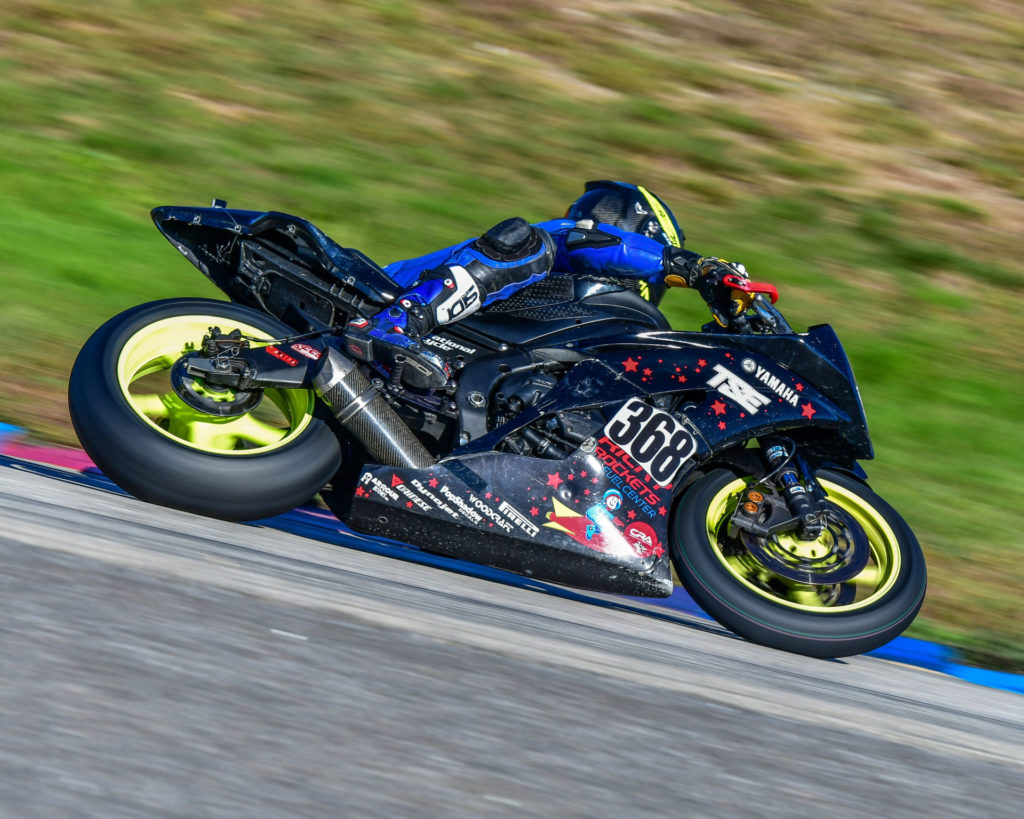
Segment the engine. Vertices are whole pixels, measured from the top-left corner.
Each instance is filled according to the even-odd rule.
[[[500,446],[504,450],[521,455],[562,460],[604,425],[605,419],[600,410],[579,410],[545,415],[506,437]],[[511,374],[499,384],[491,405],[494,409],[489,418],[489,428],[494,429],[505,424],[536,404],[558,383],[559,377],[549,372],[532,370],[528,372]]]

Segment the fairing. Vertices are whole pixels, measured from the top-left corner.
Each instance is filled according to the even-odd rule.
[[[865,454],[858,442],[867,437],[862,424],[795,370],[796,365],[812,368],[819,347],[803,338],[792,341],[791,369],[734,342],[738,337],[679,333],[651,334],[597,341],[540,402],[502,426],[481,435],[428,469],[410,471],[369,465],[361,476],[348,522],[356,531],[401,538],[438,552],[457,555],[547,580],[604,591],[651,596],[670,595],[673,586],[665,547],[674,493],[692,472],[721,453],[759,435],[790,431],[813,445],[816,435],[831,455],[845,444],[848,460]],[[633,401],[653,395],[683,403],[675,411],[678,439],[692,445],[677,471],[663,483],[630,451],[629,443],[615,440],[616,419]],[[494,450],[505,437],[543,417],[561,412],[597,408],[609,419],[601,429],[563,460],[538,459]],[[600,504],[610,490],[618,493],[619,506],[610,515],[599,514]],[[491,355],[475,364],[493,369],[500,357]],[[818,338],[825,341],[830,331],[817,329]],[[834,383],[831,392],[845,395]]]
[[[242,303],[249,301],[249,282],[237,282],[240,263],[239,255],[247,239],[262,242],[306,264],[303,272],[324,273],[322,281],[309,284],[325,284],[338,295],[342,284],[355,290],[371,303],[382,304],[392,302],[401,290],[385,271],[357,250],[341,247],[309,221],[288,214],[213,207],[208,208],[167,206],[155,208],[151,215],[159,230],[185,257],[233,299]]]

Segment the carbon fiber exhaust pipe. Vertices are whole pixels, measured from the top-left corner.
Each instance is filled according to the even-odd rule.
[[[385,465],[412,468],[426,468],[435,463],[435,459],[377,390],[370,383],[353,362],[331,346],[327,346],[323,358],[323,365],[313,380],[316,391],[337,419],[365,449],[376,462]]]

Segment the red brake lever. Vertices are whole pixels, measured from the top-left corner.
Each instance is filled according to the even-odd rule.
[[[752,294],[761,294],[768,295],[772,304],[776,303],[778,299],[778,292],[776,286],[766,283],[760,283],[751,281],[732,273],[722,276],[722,282],[728,287]]]

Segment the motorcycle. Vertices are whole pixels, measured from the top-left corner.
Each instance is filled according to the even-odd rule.
[[[450,363],[453,375],[444,389],[429,391],[410,386],[406,361],[358,363],[342,333],[348,321],[377,313],[401,292],[385,271],[357,250],[341,247],[306,220],[281,213],[231,209],[218,199],[209,207],[160,207],[151,212],[157,228],[231,300],[169,299],[138,306],[110,319],[84,344],[70,376],[71,419],[85,451],[116,484],[145,501],[227,520],[267,519],[320,495],[351,529],[560,584],[632,596],[668,597],[678,581],[715,620],[750,641],[814,657],[835,657],[871,651],[903,632],[922,605],[926,584],[924,559],[914,535],[898,513],[868,487],[860,461],[874,456],[852,367],[833,329],[822,324],[796,334],[776,306],[776,288],[734,276],[727,282],[746,309],[725,329],[709,323],[701,332],[675,332],[652,302],[626,282],[556,274],[420,340]]]

